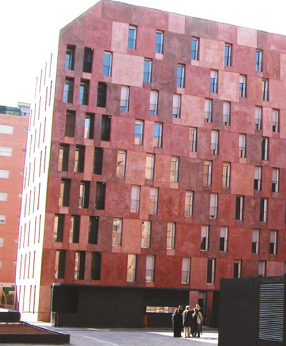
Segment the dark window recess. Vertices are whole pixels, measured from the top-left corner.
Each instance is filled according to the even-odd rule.
[[[80,216],[78,215],[72,215],[73,222],[72,237],[71,242],[74,243],[79,243],[80,224]]]
[[[66,103],[71,103],[73,102],[73,98],[74,82],[73,78],[66,78],[64,87],[63,102]]]
[[[61,144],[60,149],[60,156],[59,160],[61,161],[59,166],[59,170],[64,171],[68,171],[69,155],[69,145],[63,144]]]
[[[207,283],[212,284],[214,283],[213,272],[213,259],[208,259],[207,266]]]
[[[70,46],[68,45],[67,47],[65,59],[65,70],[74,70],[74,62],[75,52],[75,48],[74,46]]]
[[[64,250],[57,250],[59,254],[58,259],[58,267],[57,278],[59,279],[63,279],[65,276],[65,269],[66,255],[66,251]]]
[[[92,73],[92,67],[93,53],[93,49],[91,48],[85,48],[84,53],[83,71],[84,72]]]
[[[79,259],[78,270],[78,274],[77,279],[79,280],[83,280],[85,275],[85,257],[86,253],[84,251],[80,251],[78,252],[79,254]]]
[[[94,121],[95,115],[91,113],[87,113],[85,117],[84,128],[84,138],[91,139],[93,139],[94,135]]]
[[[220,251],[225,251],[225,238],[221,237],[220,238]]]
[[[80,189],[79,204],[79,208],[88,208],[89,206],[89,200],[90,186],[90,182],[88,181],[82,181],[80,185]]]
[[[79,104],[82,105],[88,105],[89,99],[89,81],[81,81],[80,85],[79,100]]]
[[[97,244],[98,242],[98,235],[99,221],[99,217],[94,216],[90,216],[89,221],[89,232],[88,243],[91,244]]]
[[[102,170],[103,152],[103,148],[96,148],[95,146],[94,151],[94,155],[93,172],[94,174],[98,174],[100,175],[102,174]]]
[[[106,101],[107,87],[107,83],[99,82],[98,83],[97,101],[97,107],[101,107],[105,108],[106,106]]]
[[[74,137],[75,123],[75,112],[71,111],[67,111],[66,116],[65,132],[65,136],[70,137]]]
[[[96,185],[96,198],[95,209],[100,210],[104,210],[105,204],[105,195],[106,183],[101,182],[97,182]]]
[[[101,140],[104,141],[110,141],[110,137],[111,121],[111,117],[109,116],[103,115],[102,118],[101,135]]]
[[[101,268],[101,253],[99,252],[92,252],[92,256],[91,271],[91,280],[100,280]]]
[[[62,206],[69,206],[70,189],[70,180],[66,179],[62,179],[61,183],[62,185]]]
[[[254,179],[254,190],[259,191],[259,180],[258,179]]]
[[[62,214],[56,214],[57,222],[57,231],[55,235],[55,242],[63,242],[63,238],[64,224],[64,215]]]
[[[234,263],[234,278],[239,278],[239,269],[240,263]],[[229,66],[231,65],[227,65],[225,66]]]
[[[83,146],[76,146],[75,153],[75,166],[74,171],[77,172],[84,172],[84,168],[85,154],[85,147]]]

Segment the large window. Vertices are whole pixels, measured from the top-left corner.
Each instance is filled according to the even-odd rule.
[[[158,188],[152,188],[151,186],[150,190],[149,205],[149,214],[157,214],[158,210]]]
[[[137,30],[136,26],[129,26],[128,35],[128,49],[134,49],[132,50],[136,49],[136,40]]]
[[[112,53],[108,52],[104,52],[103,61],[103,69],[102,74],[105,76],[111,76],[112,68]]]
[[[143,78],[143,82],[150,83],[151,83],[152,69],[152,60],[148,59],[144,59],[144,65]]]
[[[74,276],[74,279],[77,280],[83,280],[85,276],[85,258],[86,253],[83,251],[76,251],[75,256]]]
[[[84,172],[84,168],[85,154],[85,147],[83,146],[77,145],[75,149],[75,161],[74,172]]]
[[[166,245],[167,249],[173,249],[175,248],[175,244],[176,228],[176,224],[173,222],[168,222],[167,225],[167,243]]]
[[[93,52],[93,48],[85,48],[84,51],[83,71],[84,72],[86,72],[91,73],[92,71]]]
[[[156,39],[155,48],[155,52],[161,54],[163,53],[163,36],[164,36],[162,31],[156,31]]]
[[[100,175],[102,174],[102,170],[103,154],[103,148],[94,147],[94,155],[93,170],[93,174],[96,174]]]
[[[79,208],[88,208],[89,206],[89,198],[90,186],[90,182],[88,181],[81,181],[80,183],[79,200]]]
[[[74,137],[75,125],[75,112],[73,111],[67,111],[66,114],[65,132],[65,136],[70,137]]]

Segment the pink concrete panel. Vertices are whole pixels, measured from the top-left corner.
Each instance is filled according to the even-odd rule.
[[[266,276],[284,276],[284,263],[273,260],[271,261],[267,261],[266,274]]]
[[[286,40],[285,36],[269,33],[267,33],[267,48],[270,50],[280,51],[281,53],[285,53],[286,51]]]
[[[185,93],[188,95],[192,95],[205,97],[209,95],[210,79],[210,69],[191,65],[186,65],[186,76],[189,76],[186,81],[185,89]]]
[[[144,124],[144,132],[143,134],[144,138],[143,143],[144,151],[147,152],[153,152],[153,146],[154,128],[154,121],[145,121]]]
[[[148,186],[141,186],[140,197],[140,209],[139,214],[140,212],[140,217],[138,217],[142,220],[148,220],[149,218],[149,209],[150,191],[150,187]]]
[[[161,11],[143,7],[140,8],[141,18],[141,22],[144,23],[144,26],[159,30],[168,30],[168,26],[169,14],[166,12]]]
[[[285,139],[286,137],[286,110],[280,109],[279,112],[279,126],[280,138],[283,139],[281,138]]]
[[[136,48],[137,55],[139,55],[143,56],[147,58],[152,58],[154,57],[155,47],[156,31],[152,28],[146,27],[141,25],[137,35],[138,40],[138,44]]]
[[[170,127],[171,132],[170,139],[170,145],[169,150],[168,150],[171,155],[178,156],[188,156],[189,149],[187,144],[185,143],[188,143],[189,135],[189,131],[187,127],[185,127],[178,125],[174,125]]]
[[[254,121],[253,106],[251,105],[239,103],[232,103],[231,106],[231,128],[233,132],[237,132],[237,151],[238,149],[238,133],[254,133]],[[243,121],[240,120],[243,119]]]
[[[199,245],[201,240],[201,229],[200,225],[196,224],[177,223],[176,232],[176,255],[187,257],[199,257],[200,253]]]
[[[237,27],[230,25],[222,23],[217,23],[216,25],[217,31],[216,35],[216,39],[224,41],[226,43],[236,43],[237,37]]]
[[[84,45],[90,47],[94,47],[103,49],[107,50],[111,50],[112,32],[112,22],[105,20],[95,20],[95,18],[91,16],[87,16],[85,24],[86,26],[85,34],[84,39]]]
[[[215,285],[218,290],[220,287],[220,280],[223,278],[232,278],[233,276],[233,261],[229,259],[219,259],[219,257],[216,261],[216,270]]]
[[[238,157],[238,134],[233,132],[222,131],[220,132],[219,143],[219,152],[220,160],[228,162],[232,162],[237,161]]]
[[[142,227],[142,221],[140,220],[124,219],[123,223],[122,240],[122,252],[125,253],[140,254],[141,252]]]
[[[191,288],[194,289],[203,289],[207,288],[207,283],[206,285],[207,279],[207,258],[192,258],[191,261]]]
[[[269,156],[269,162],[270,166],[275,167],[281,167],[286,168],[286,162],[285,158],[286,152],[286,147],[285,145],[281,145],[281,141],[278,139],[274,138],[270,138],[269,143],[269,147],[270,151]]]
[[[227,101],[239,102],[239,92],[238,88],[239,84],[239,75],[236,73],[223,71],[219,71],[218,86],[218,90],[220,99]]]
[[[248,260],[242,261],[242,276],[245,277],[256,277],[258,274],[258,258],[255,259],[257,260]]]
[[[109,182],[106,185],[105,213],[107,217],[109,215],[113,217],[117,214],[117,217],[124,217],[129,216],[130,211],[131,195],[131,186],[129,185],[113,183]]]
[[[146,158],[146,154],[143,152],[128,151],[126,167],[126,173],[125,182],[126,184],[143,185],[145,184],[145,174]]]
[[[234,44],[233,46],[232,63],[233,67],[234,67],[236,72],[249,76],[249,75],[253,75],[255,71],[255,57],[256,49],[251,47],[238,45]]]
[[[123,23],[113,22],[112,25],[112,35],[111,50],[114,52],[118,52],[125,53],[127,52],[128,36],[128,29],[129,25],[127,23]]]
[[[47,201],[48,199],[49,203],[47,203],[46,212],[57,213],[58,211],[59,204],[60,184],[60,179],[55,177],[50,177],[49,180],[49,187],[47,191]]]
[[[213,69],[222,70],[224,66],[224,42],[201,38],[200,41],[200,59],[201,63],[200,66],[204,67],[208,67]]]
[[[280,52],[275,51],[271,51],[265,50],[263,56],[264,61],[263,64],[263,76],[267,78],[271,78],[280,79]]]
[[[134,148],[134,136],[135,120],[131,118],[119,117],[114,117],[116,116],[112,117],[111,134],[111,145],[115,148],[125,149],[129,149]]]
[[[126,285],[127,279],[127,255],[125,254],[116,254],[104,252],[103,254],[102,252],[102,263],[106,263],[106,265],[102,266],[101,273],[101,280],[108,285],[116,286],[119,285]]]
[[[39,297],[41,297],[41,299],[39,299],[39,306],[38,311],[40,312],[39,315],[39,320],[49,322],[50,320],[50,314],[44,313],[41,314],[41,312],[48,312],[50,311],[51,299],[51,287],[49,284],[45,285],[46,284],[41,284],[40,288]]]
[[[237,43],[240,45],[256,48],[257,46],[257,32],[256,30],[240,27],[238,27],[237,30]]]
[[[88,244],[89,228],[89,216],[85,216],[83,214],[80,218],[80,238],[79,243],[82,244]],[[87,247],[85,245],[85,251]]]
[[[179,190],[175,190],[162,188],[160,189],[159,190],[159,214],[160,220],[165,221],[174,221],[180,218],[181,213],[183,213],[180,203],[181,191]]]
[[[269,84],[269,94],[270,106],[274,108],[280,108],[285,109],[285,102],[286,86],[286,82],[281,81],[272,79]]]
[[[123,85],[132,86],[142,87],[143,81],[143,72],[144,58],[140,56],[126,55],[128,54],[113,53],[113,61],[112,82],[114,83]]]
[[[231,194],[238,195],[245,195],[252,196],[253,194],[253,188],[254,170],[254,166],[252,165],[243,164],[239,163],[232,163],[231,168]],[[241,177],[245,177],[242,180]]]
[[[191,307],[195,307],[198,302],[199,296],[199,292],[197,291],[190,291],[189,294],[189,304]]]
[[[262,130],[263,136],[270,137],[272,137],[273,133],[272,131],[273,119],[273,108],[263,107],[262,114]]]
[[[268,220],[269,228],[276,229],[284,229],[285,225],[285,202],[280,196],[279,200],[278,198],[273,198],[269,199],[268,208]],[[279,234],[279,235],[284,237],[280,240],[284,239],[282,240],[284,241],[278,242],[279,250],[279,254],[282,253],[279,244],[283,246],[284,248],[285,241],[283,231],[283,233]],[[281,177],[281,173],[280,171],[280,175]]]
[[[228,253],[230,258],[237,259],[245,259],[249,258],[251,252],[252,232],[252,228],[240,227],[229,227],[229,234]],[[237,258],[237,257],[239,253],[239,258]]]
[[[161,269],[156,271],[156,276],[155,281],[156,287],[173,287],[174,285],[179,288],[181,281],[181,271],[182,269],[181,258],[177,256],[165,256],[157,255],[156,258],[156,267]],[[172,275],[169,275],[170,272],[172,272]]]
[[[94,149],[93,146],[85,146],[85,154],[84,171],[84,180],[90,181],[92,180],[93,164]]]
[[[130,94],[132,94],[132,102],[130,102],[129,112],[133,115],[132,116],[140,117],[140,119],[148,119],[150,116],[149,112],[150,94],[150,90],[145,88],[142,88],[132,87],[130,91]]]
[[[159,187],[169,187],[170,179],[170,156],[158,154],[156,154],[155,166],[154,175],[154,186]]]
[[[225,193],[219,195],[219,221],[221,225],[227,225],[231,226],[235,224],[235,208],[234,199],[233,195]]]
[[[180,33],[181,34],[185,34],[185,16],[180,15],[172,13],[169,13],[169,21],[168,30],[172,32]]]
[[[181,124],[184,125],[195,127],[202,127],[204,123],[203,117],[204,111],[204,107],[205,99],[202,97],[198,97],[190,95],[183,95],[181,98]]]
[[[286,54],[282,53],[280,53],[280,81],[286,81]]]

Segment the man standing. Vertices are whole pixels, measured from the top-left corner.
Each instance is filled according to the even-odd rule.
[[[185,335],[185,338],[190,338],[190,334],[192,319],[192,313],[188,304],[185,308],[185,309],[182,316],[183,322],[184,331]]]

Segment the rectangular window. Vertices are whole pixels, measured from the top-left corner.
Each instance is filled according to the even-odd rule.
[[[218,147],[219,135],[219,131],[217,130],[211,130],[211,153],[215,155],[219,154],[218,153]]]
[[[212,122],[212,100],[210,99],[205,99],[205,105],[204,120],[207,122]]]
[[[189,151],[192,152],[196,152],[197,148],[197,128],[191,127],[189,127]]]
[[[111,123],[111,117],[106,115],[104,115],[102,116],[101,133],[101,140],[104,141],[110,141]]]
[[[150,83],[151,83],[152,69],[152,60],[148,59],[144,59],[144,65],[143,78],[143,82]]]
[[[14,127],[12,126],[0,124],[0,133],[3,134],[9,134],[13,135],[14,131]]]
[[[241,278],[241,260],[234,260],[234,278]]]
[[[255,109],[255,128],[259,130],[262,129],[262,107],[260,107],[256,106]]]
[[[75,161],[74,172],[84,172],[84,168],[85,154],[85,146],[83,146],[77,145],[75,149]]]
[[[136,280],[136,255],[134,254],[128,254],[127,263],[127,281],[130,282],[135,282]]]
[[[177,87],[182,88],[186,87],[185,86],[185,65],[179,64],[178,63],[177,70]]]
[[[4,245],[4,238],[2,237],[0,237],[0,247],[3,247]]]
[[[153,143],[153,147],[156,147],[161,148],[162,146],[162,123],[156,123],[155,121],[154,126],[154,132]]]
[[[213,93],[217,93],[218,87],[218,72],[215,70],[211,70],[210,81],[210,92]]]
[[[246,158],[246,135],[244,134],[239,134],[239,157],[244,158]]]
[[[145,179],[152,180],[154,179],[154,168],[155,156],[156,155],[147,153],[146,156],[146,160],[145,175]]]
[[[99,217],[95,216],[90,216],[89,219],[89,226],[88,243],[91,244],[96,244],[98,243],[98,239],[99,221]]]
[[[1,169],[0,170],[0,178],[8,179],[10,174],[10,171],[9,170]]]
[[[122,219],[114,218],[113,221],[112,242],[112,245],[115,246],[121,246],[122,236]]]
[[[89,81],[85,80],[81,80],[79,91],[79,105],[88,105],[89,97]]]
[[[143,143],[143,130],[144,124],[142,120],[135,120],[134,140],[134,144],[137,145],[142,145]]]
[[[170,172],[170,182],[178,182],[179,176],[179,157],[173,156],[171,157]]]
[[[232,48],[231,44],[225,44],[224,55],[224,65],[227,66],[231,66],[231,62]]]
[[[238,221],[243,221],[244,211],[244,196],[236,196],[236,203],[235,216],[235,220]]]
[[[175,249],[175,244],[176,228],[176,224],[173,222],[168,222],[167,225],[167,243],[166,245],[167,249]]]
[[[148,282],[154,282],[155,266],[155,256],[153,255],[147,255],[146,258],[146,266],[145,281]]]
[[[275,132],[279,132],[279,110],[275,109],[273,109],[273,120],[272,131]]]
[[[270,230],[270,241],[269,254],[272,255],[277,255],[278,253],[278,245],[277,247],[278,239],[278,231],[276,230]]]
[[[245,98],[246,98],[246,85],[247,79],[246,75],[240,75],[239,82],[239,93],[240,97]]]
[[[197,38],[192,38],[191,41],[191,59],[194,60],[198,60],[199,58],[199,39]]]
[[[117,153],[117,159],[116,176],[119,177],[125,177],[126,161],[126,151],[124,150],[118,150]]]
[[[70,188],[70,180],[68,179],[61,179],[60,192],[59,202],[59,206],[64,206],[62,207],[69,206]]]
[[[64,215],[62,214],[55,214],[54,227],[54,232],[53,241],[56,242],[63,242],[64,223]]]
[[[83,251],[76,251],[75,256],[74,276],[74,279],[77,280],[84,280],[85,274],[85,252]]]
[[[0,192],[0,201],[7,201],[8,193],[4,192]]]
[[[72,103],[73,101],[73,95],[74,83],[74,79],[72,78],[66,78],[65,80],[63,96],[63,102],[66,103]]]
[[[74,64],[75,52],[75,48],[74,46],[70,46],[68,45],[66,50],[65,61],[65,70],[74,70]]]
[[[209,186],[211,185],[212,175],[212,161],[204,161],[203,174],[203,186]]]
[[[184,212],[185,217],[192,217],[193,215],[193,198],[194,194],[193,191],[186,191],[185,194],[185,214]]]
[[[150,190],[149,207],[149,214],[157,214],[158,210],[158,188],[152,188],[151,186]]]
[[[223,169],[222,186],[224,188],[229,188],[230,186],[230,174],[231,164],[228,162],[223,162]]]
[[[140,186],[132,186],[131,193],[131,203],[130,212],[137,213],[139,212],[140,202]]]
[[[268,161],[269,157],[268,158],[268,153],[269,151],[268,152],[269,143],[268,145],[269,140],[268,137],[263,137],[262,140],[262,160],[267,161]]]
[[[120,110],[124,111],[128,111],[129,109],[129,87],[127,86],[121,86],[121,90],[120,105]]]
[[[0,156],[5,156],[9,157],[12,156],[12,148],[8,147],[0,147]]]
[[[209,226],[207,225],[202,225],[201,228],[201,248],[199,248],[203,251],[208,251],[209,247]]]
[[[5,224],[6,219],[6,215],[0,215],[0,224]]]
[[[92,252],[91,272],[91,280],[100,280],[101,276],[101,261],[102,253],[98,252]]]
[[[261,189],[262,183],[261,185],[262,179],[262,167],[260,166],[255,166],[254,175],[254,190],[259,191],[261,191]]]
[[[149,114],[156,115],[158,114],[158,91],[154,90],[150,90],[150,101],[149,110]]]
[[[262,72],[263,56],[263,52],[260,50],[256,50],[256,71]]]
[[[94,114],[89,114],[87,113],[84,120],[84,138],[89,139],[93,139],[94,129]]]
[[[88,208],[89,206],[89,202],[90,186],[90,182],[88,181],[81,181],[80,183],[79,200],[79,208]]]
[[[102,170],[103,154],[103,148],[94,147],[94,155],[93,170],[93,174],[96,174],[100,175],[102,174]]]
[[[66,114],[65,132],[65,136],[68,137],[74,137],[75,127],[75,112],[73,111],[67,111]]]
[[[210,199],[209,214],[209,218],[214,219],[218,218],[217,217],[218,207],[218,194],[214,193],[211,193],[210,195]]]
[[[163,54],[163,36],[164,36],[162,31],[156,31],[156,38],[155,49],[155,53]]]
[[[64,250],[56,250],[55,265],[55,278],[58,279],[64,279],[65,275],[65,271],[66,255],[66,251]]]
[[[267,221],[268,204],[268,199],[266,198],[261,198],[260,203],[260,222],[266,223]]]
[[[72,215],[70,221],[69,239],[69,243],[79,243],[80,225],[80,216],[78,215]]]
[[[105,201],[106,183],[104,182],[97,182],[96,185],[96,196],[95,209],[100,210],[104,210],[105,206]]]
[[[84,51],[83,69],[83,72],[91,73],[92,71],[93,52],[93,48],[85,48]]]
[[[269,101],[269,80],[267,79],[262,79],[262,93],[263,101]]]
[[[97,100],[97,107],[100,107],[105,108],[106,106],[107,88],[107,83],[102,82],[98,82]]]
[[[136,49],[136,42],[137,28],[134,26],[129,26],[128,35],[128,49],[134,49],[132,50]]]
[[[222,226],[224,227],[220,227],[220,249],[219,251],[223,252],[227,252],[228,248],[228,227]]]
[[[253,229],[252,232],[252,254],[259,254],[259,246],[260,234],[260,230],[258,229]]]
[[[231,107],[231,103],[226,101],[223,101],[223,124],[226,125],[230,125],[230,119]]]
[[[151,240],[151,222],[149,221],[143,221],[142,224],[142,234],[141,247],[144,248],[150,248]]]
[[[266,261],[259,261],[258,264],[258,276],[260,277],[264,277],[266,274]]]
[[[208,259],[207,266],[207,284],[214,284],[215,282],[215,270],[216,260],[214,259]]]
[[[112,68],[112,53],[108,52],[104,52],[103,61],[103,67],[102,74],[105,76],[111,76]]]
[[[175,118],[180,118],[181,106],[181,95],[177,94],[173,94],[173,100],[172,117]]]
[[[184,257],[182,259],[182,270],[181,283],[184,284],[189,284],[190,282],[190,258]]]
[[[279,169],[277,168],[272,168],[272,192],[274,192],[278,193],[279,191]]]

